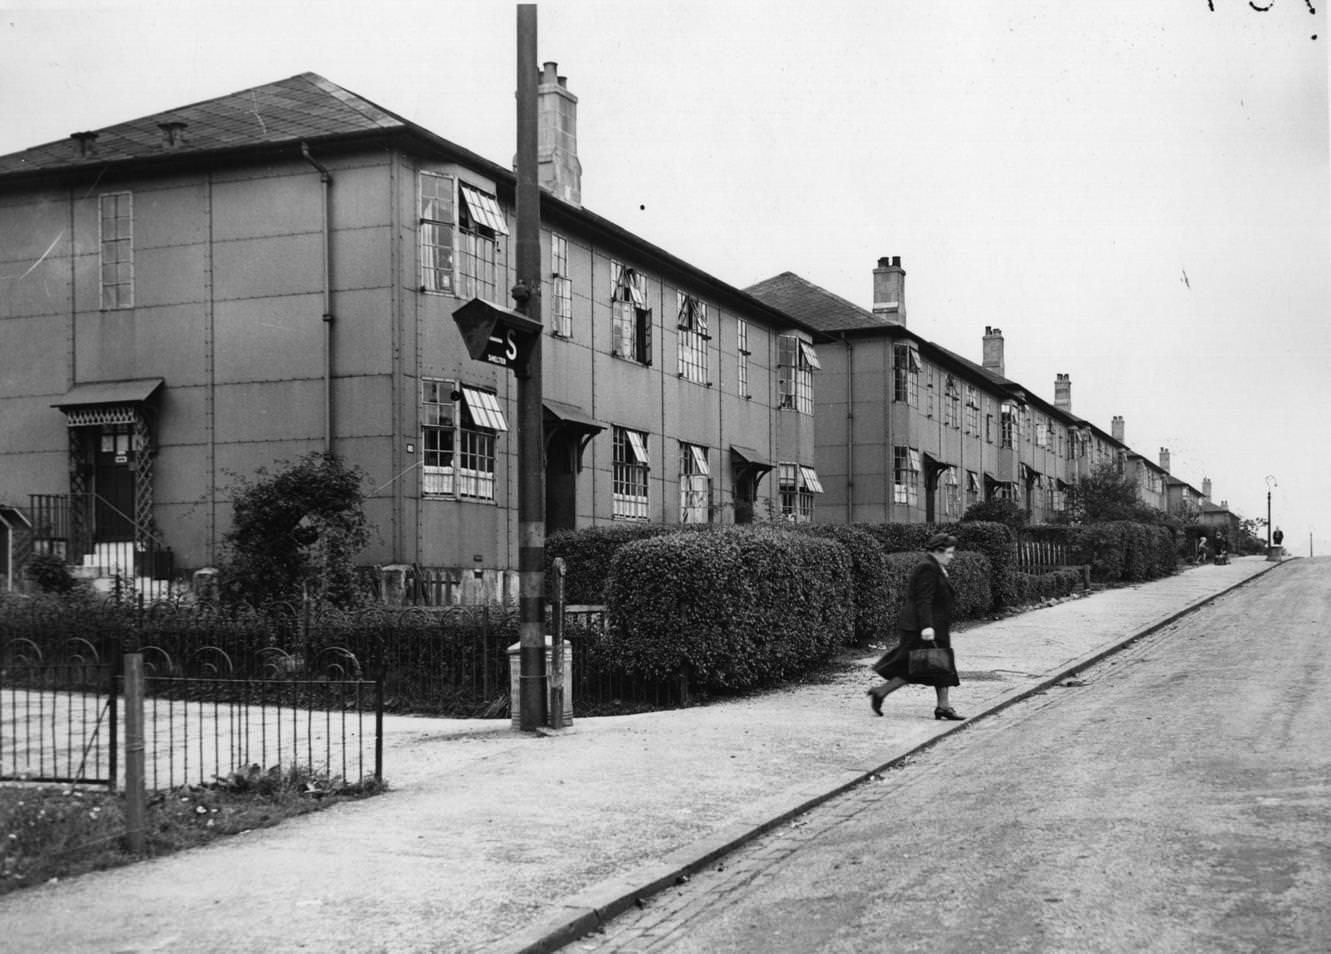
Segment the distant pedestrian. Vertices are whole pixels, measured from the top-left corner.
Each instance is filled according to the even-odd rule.
[[[1282,544],[1284,535],[1282,529],[1276,528],[1272,536],[1273,544],[1278,547]]]
[[[1200,565],[1206,563],[1208,558],[1208,542],[1207,537],[1201,536],[1198,541],[1195,564]]]
[[[934,714],[936,720],[960,720],[964,718],[949,705],[949,687],[960,685],[953,658],[949,673],[930,676],[912,675],[909,671],[910,651],[931,645],[945,649],[951,658],[950,631],[957,596],[946,569],[955,556],[957,538],[946,534],[937,534],[926,541],[927,558],[912,570],[907,587],[907,592],[897,624],[898,646],[874,664],[874,669],[886,681],[867,690],[874,714],[882,716],[882,699],[906,684],[934,685],[937,702]]]

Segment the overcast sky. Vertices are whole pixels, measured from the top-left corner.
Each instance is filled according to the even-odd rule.
[[[1073,411],[1108,431],[1113,415],[1124,416],[1127,444],[1153,461],[1168,446],[1174,474],[1250,517],[1264,516],[1271,482],[1274,519],[1294,551],[1331,553],[1331,223],[1326,11],[1308,0],[1135,0],[936,3],[925,0],[776,0],[687,2],[560,0],[539,4],[539,58],[556,61],[578,99],[584,206],[741,288],[787,269],[867,308],[876,258],[902,257],[909,327],[977,362],[986,325],[1005,333],[1007,375],[1050,402],[1056,373],[1071,374]],[[0,154],[311,71],[499,163],[510,164],[514,151],[515,3],[337,0],[322,4],[0,0]]]

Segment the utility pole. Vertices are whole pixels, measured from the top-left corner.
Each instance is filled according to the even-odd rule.
[[[517,380],[519,493],[518,514],[520,729],[531,731],[546,723],[546,690],[544,616],[544,463],[541,335],[537,333],[527,350],[526,361],[514,368]],[[533,322],[541,322],[540,199],[538,178],[537,53],[537,4],[517,4],[517,27],[516,284],[512,292],[518,310]]]

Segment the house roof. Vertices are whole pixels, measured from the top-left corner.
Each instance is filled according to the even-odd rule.
[[[749,287],[747,291],[752,295],[783,311],[799,316],[812,327],[830,334],[854,330],[896,328],[905,329],[903,325],[874,314],[812,283],[792,272],[787,271]]]
[[[247,154],[293,147],[299,144],[362,141],[368,136],[389,137],[419,152],[438,155],[472,167],[512,194],[516,181],[513,170],[480,156],[310,71],[276,82],[99,129],[86,156],[77,142],[65,139],[0,157],[0,185],[64,176],[98,174],[107,167],[147,168],[151,166],[216,160],[225,154]],[[730,303],[761,316],[774,325],[816,330],[797,318],[688,263],[602,217],[542,191],[542,216],[559,224],[570,223],[595,239],[632,257],[650,260],[656,270],[698,285],[719,303]],[[161,123],[184,122],[177,144],[168,148]]]
[[[305,73],[280,81],[97,129],[86,155],[72,137],[0,157],[0,176],[16,173],[50,171],[169,156],[177,158],[231,148],[290,143],[333,136],[409,128],[411,123],[314,73]],[[175,146],[166,146],[162,123],[184,123]]]

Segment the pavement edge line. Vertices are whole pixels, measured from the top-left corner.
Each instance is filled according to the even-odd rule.
[[[1049,688],[1282,565],[1283,561],[1272,563],[1248,577],[1192,603],[1174,613],[1058,669],[1055,675],[1041,677],[1037,683],[1017,690],[959,724],[947,727],[928,739],[868,771],[852,772],[850,780],[841,779],[828,788],[807,794],[816,783],[806,783],[791,790],[796,794],[789,805],[765,820],[733,823],[667,854],[663,860],[634,870],[631,874],[610,877],[560,902],[561,906],[579,911],[575,917],[554,915],[508,935],[483,949],[484,954],[551,954],[595,930],[631,906],[675,884],[723,856],[792,819],[893,768],[973,724]]]

